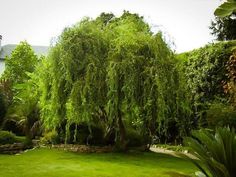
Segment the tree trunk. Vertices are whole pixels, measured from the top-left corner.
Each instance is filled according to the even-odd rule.
[[[120,137],[119,142],[120,140],[119,144],[120,142],[120,150],[125,151],[126,149],[126,133],[124,124],[122,120],[122,117],[120,109],[118,109],[118,126],[120,135],[119,139]]]
[[[118,86],[118,113],[117,112],[118,118],[118,125],[120,137],[119,136],[120,145],[119,143],[120,147],[120,150],[125,151],[126,149],[126,133],[124,124],[122,118],[122,113],[120,108],[122,103],[122,99],[123,97],[122,92],[123,78],[122,75],[119,79]]]

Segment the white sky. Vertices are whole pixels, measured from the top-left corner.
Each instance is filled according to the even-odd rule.
[[[213,40],[209,30],[210,22],[214,17],[213,12],[218,5],[222,3],[220,0],[0,0],[0,34],[3,36],[2,45],[11,44],[16,44],[23,40],[27,40],[31,45],[50,45],[51,38],[58,36],[65,27],[73,24],[79,21],[82,17],[87,16],[94,18],[98,16],[102,12],[112,12],[116,15],[121,15],[124,10],[128,10],[131,12],[137,13],[145,17],[146,21],[150,23],[153,26],[159,26],[169,38],[175,42],[177,52],[187,51],[204,45]]]

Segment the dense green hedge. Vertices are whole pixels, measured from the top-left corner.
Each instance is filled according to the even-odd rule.
[[[192,51],[187,54],[188,59],[186,63],[186,72],[185,72],[188,83],[187,83],[191,90],[194,95],[194,100],[198,102],[203,102],[210,101],[214,100],[216,96],[220,97],[224,97],[223,86],[222,82],[226,80],[226,65],[229,58],[232,53],[232,46],[236,45],[236,41],[232,41],[228,42],[221,42],[213,44],[206,45],[206,46]]]
[[[192,107],[197,119],[201,118],[200,119],[201,124],[206,124],[206,114],[205,110],[209,109],[209,105],[217,100],[224,100],[226,103],[228,99],[226,94],[224,92],[223,86],[228,79],[227,76],[227,62],[232,54],[232,48],[236,45],[236,41],[229,41],[227,42],[221,42],[210,44],[195,50],[178,55],[179,60],[182,61],[184,74],[185,75],[186,83],[192,96],[191,100],[192,100],[193,107]]]

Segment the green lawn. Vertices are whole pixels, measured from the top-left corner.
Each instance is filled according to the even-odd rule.
[[[196,170],[191,163],[178,158],[163,154],[151,153],[130,153],[120,154],[122,153],[84,154],[67,152],[53,149],[42,148],[40,149],[32,150],[19,155],[0,155],[0,176],[3,177],[81,177],[128,177],[171,177],[169,176],[178,177],[182,177],[186,176],[181,174],[193,175]]]

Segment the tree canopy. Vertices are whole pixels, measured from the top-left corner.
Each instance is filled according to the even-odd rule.
[[[29,79],[27,72],[33,72],[34,70],[34,68],[37,62],[37,57],[34,52],[30,45],[25,41],[24,42],[20,42],[20,44],[15,48],[11,54],[11,56],[7,56],[5,60],[5,65],[6,67],[2,77],[4,79],[10,80],[13,85],[18,83],[22,83],[28,79]]]
[[[128,135],[130,131],[134,131],[142,137],[148,137],[146,141],[150,141],[150,137],[155,136],[157,132],[166,140],[176,131],[180,133],[178,122],[182,118],[180,113],[189,113],[184,105],[186,95],[180,93],[181,83],[179,79],[179,73],[175,66],[176,62],[174,55],[163,39],[161,33],[153,34],[150,29],[149,25],[139,16],[125,11],[121,17],[116,17],[112,14],[103,14],[94,20],[86,18],[74,26],[65,29],[59,38],[57,43],[52,49],[49,55],[47,72],[43,73],[42,80],[42,95],[40,99],[42,120],[46,129],[55,129],[66,132],[66,141],[70,140],[71,126],[76,125],[74,128],[74,140],[76,139],[77,125],[85,121],[89,127],[94,124],[102,128],[105,138],[113,133],[115,143],[123,148],[129,143]],[[173,128],[169,130],[169,124],[173,124]],[[91,136],[93,136],[92,130],[90,129]],[[181,106],[176,106],[178,102]]]
[[[211,22],[211,27],[210,25],[211,33],[212,35],[216,37],[217,40],[223,41],[228,40],[232,40],[236,39],[236,17],[235,13],[234,13],[229,16],[223,17],[224,18],[216,17],[215,16],[215,20]]]
[[[1,83],[2,91],[4,98],[5,106],[7,111],[4,119],[4,123],[3,128],[14,132],[18,127],[22,127],[24,130],[28,123],[25,120],[29,119],[29,115],[31,117],[31,121],[34,122],[31,115],[34,111],[38,101],[38,99],[34,93],[35,92],[32,86],[32,74],[35,70],[35,68],[38,63],[38,58],[29,44],[25,41],[20,43],[13,51],[10,56],[7,56],[5,63],[6,67],[4,72],[1,78]],[[8,127],[8,122],[13,122],[14,125],[18,125],[16,127],[12,126]],[[26,133],[27,137],[29,135],[28,130]]]

